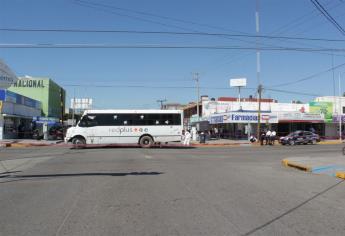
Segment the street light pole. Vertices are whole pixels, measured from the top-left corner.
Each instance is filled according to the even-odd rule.
[[[200,93],[199,78],[199,73],[194,73],[193,81],[194,80],[196,81],[197,97],[197,121],[199,121],[199,103]]]

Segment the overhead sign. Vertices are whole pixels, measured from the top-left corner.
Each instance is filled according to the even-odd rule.
[[[2,61],[0,59],[0,88],[6,89],[16,82],[17,80],[17,78],[13,71]]]
[[[333,103],[331,102],[310,102],[309,105],[309,110],[312,114],[313,113],[323,114],[326,123],[332,123],[333,121]]]
[[[258,121],[258,115],[257,113],[245,112],[231,112],[227,113],[214,115],[211,115],[209,120],[211,124],[228,123],[257,123]],[[260,115],[260,121],[263,123],[267,122],[270,123],[278,123],[278,115],[275,113],[265,113]]]
[[[278,113],[278,117],[279,121],[293,121],[318,122],[324,122],[324,115],[320,113],[311,113],[293,112],[285,112],[283,113]]]
[[[230,79],[230,87],[245,87],[247,84],[247,79],[245,78],[237,78],[235,79]]]

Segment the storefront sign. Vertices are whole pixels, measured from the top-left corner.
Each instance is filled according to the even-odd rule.
[[[341,116],[341,122],[344,123],[345,123],[345,115],[340,115],[342,116],[338,115],[334,115],[336,116],[333,116],[333,123],[339,123],[340,119]]]
[[[0,60],[0,88],[5,89],[6,89],[16,82],[17,81],[17,77],[16,76],[13,72],[4,62]]]
[[[310,113],[319,114],[323,114],[326,123],[332,123],[333,121],[332,116],[333,118],[333,103],[331,102],[310,102],[309,105],[309,109]]]
[[[320,122],[324,122],[324,114],[316,113],[310,113],[292,112],[287,112],[285,113],[278,113],[278,120],[281,121],[300,121],[311,122],[315,121]]]
[[[15,84],[14,82],[13,87],[20,87],[37,88],[45,88],[44,83],[44,81],[42,80],[23,79],[18,80]]]
[[[229,113],[228,113],[213,115],[209,119],[211,124],[228,123],[257,123],[258,121],[258,114],[256,113],[236,112],[231,112]],[[264,123],[268,122],[269,123],[278,123],[278,117],[276,113],[264,113],[266,114],[261,114],[261,117],[260,122]]]

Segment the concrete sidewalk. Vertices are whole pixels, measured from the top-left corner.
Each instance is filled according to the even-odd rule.
[[[295,157],[287,158],[282,161],[283,165],[299,169],[303,171],[310,172],[316,174],[323,174],[331,176],[335,176],[340,178],[345,179],[345,156],[341,154],[341,150],[339,150],[339,155],[326,157],[327,156],[321,157]]]
[[[191,141],[191,145],[193,146],[200,147],[204,146],[208,147],[215,146],[247,146],[252,144],[250,141],[246,140],[238,140],[220,139],[210,139],[212,140],[207,140],[206,143],[201,143],[198,141]]]
[[[0,147],[21,147],[38,146],[49,146],[61,143],[63,143],[63,140],[43,140],[25,139],[8,139],[4,140],[1,140],[0,143]]]

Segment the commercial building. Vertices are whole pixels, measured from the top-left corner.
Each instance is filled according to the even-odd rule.
[[[258,113],[258,99],[254,98],[242,98],[239,102],[239,98],[229,97],[221,97],[217,99],[208,99],[204,97],[201,102],[201,116],[191,115],[186,123],[189,127],[195,125],[199,122],[208,122],[211,130],[216,128],[222,138],[245,139],[250,135],[256,135],[257,131],[258,120],[260,120],[262,130],[268,128],[276,130],[279,136],[285,135],[296,130],[315,130],[320,136],[328,138],[335,135],[335,132],[331,133],[331,131],[328,127],[327,122],[332,120],[332,105],[324,102],[313,101],[309,103],[280,103],[276,100],[272,99],[261,99],[261,113],[259,118]],[[195,106],[189,106],[184,109],[186,115],[195,112]]]
[[[11,139],[20,137],[25,138],[29,137],[31,135],[32,127],[31,128],[33,117],[41,116],[41,102],[38,101],[7,90],[2,89],[0,92],[0,140],[5,139]]]
[[[65,107],[65,90],[51,79],[50,78],[32,77],[26,76],[24,77],[20,77],[8,90],[22,95],[27,97],[41,102],[42,110],[40,116],[58,119],[58,120],[62,120],[63,118]]]

